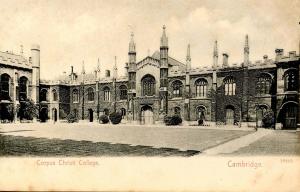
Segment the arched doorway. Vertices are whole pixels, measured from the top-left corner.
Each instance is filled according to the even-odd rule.
[[[54,122],[58,121],[57,120],[57,109],[55,108],[52,109],[52,114],[53,116],[52,117]]]
[[[121,108],[120,111],[122,115],[122,118],[123,120],[126,115],[126,109],[125,108]]]
[[[147,105],[146,105],[142,107],[141,110],[141,124],[148,125],[150,125],[154,123],[153,115],[153,111],[152,107],[151,107]]]
[[[296,129],[297,127],[297,116],[298,104],[295,102],[288,102],[284,104],[283,105],[281,109],[281,114],[279,114],[281,117],[281,121],[283,125],[283,129]]]
[[[42,122],[46,122],[48,119],[48,109],[45,107],[43,107],[40,111],[40,121]]]
[[[94,116],[93,111],[92,109],[88,109],[89,113],[89,122],[93,122],[93,114]]]
[[[257,105],[256,114],[256,123],[257,127],[261,127],[259,128],[263,127],[263,120],[262,122],[265,113],[267,112],[268,108],[266,105],[259,105],[258,107]]]
[[[226,109],[226,125],[234,125],[234,107],[230,105],[231,106],[227,106]]]

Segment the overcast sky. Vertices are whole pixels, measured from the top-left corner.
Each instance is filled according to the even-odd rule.
[[[208,66],[212,65],[213,40],[218,40],[220,55],[223,51],[229,53],[229,63],[242,63],[245,33],[249,35],[250,45],[250,61],[260,60],[265,53],[274,59],[274,48],[283,48],[287,52],[293,50],[299,51],[300,22],[300,0],[275,0],[239,1],[235,0],[181,1],[136,1],[132,0],[128,1],[59,0],[43,1],[0,1],[0,38],[0,51],[12,50],[16,53],[20,53],[20,45],[24,45],[24,55],[30,56],[30,44],[39,44],[41,48],[41,78],[46,79],[52,79],[61,74],[65,71],[69,73],[71,64],[80,73],[83,59],[85,61],[86,71],[91,72],[96,66],[99,57],[103,76],[105,69],[111,69],[116,55],[120,75],[124,75],[124,67],[127,60],[128,44],[131,30],[135,35],[138,60],[148,55],[148,50],[152,53],[159,49],[160,37],[162,33],[162,27],[165,23],[169,44],[169,55],[180,61],[185,62],[187,43],[191,44],[192,67]],[[221,55],[219,60],[221,64]]]

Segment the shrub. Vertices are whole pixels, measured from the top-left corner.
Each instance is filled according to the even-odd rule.
[[[182,119],[181,117],[177,115],[172,115],[174,116],[165,116],[164,121],[165,124],[168,125],[178,125],[182,123]]]
[[[60,109],[59,111],[59,115],[60,119],[64,119],[68,116],[67,115],[63,109]]]
[[[274,123],[273,111],[272,113],[272,111],[269,111],[265,112],[262,119],[263,127],[268,128],[272,127]]]
[[[109,117],[109,118],[113,125],[114,124],[119,124],[121,122],[122,118],[122,114],[119,112],[114,112],[110,114]]]
[[[198,121],[198,125],[201,126],[205,125],[204,124],[204,120],[203,119],[199,119]]]
[[[109,121],[109,119],[107,115],[101,115],[99,118],[99,122],[105,124],[107,124]]]
[[[68,123],[71,123],[78,122],[78,118],[75,114],[75,113],[72,112],[68,114],[66,118],[67,118]]]
[[[27,120],[33,120],[33,118],[38,117],[38,106],[34,104],[35,103],[31,100],[27,99],[24,101],[20,102],[20,105],[18,107],[17,112],[18,110],[18,115],[20,118],[20,120],[26,119]]]

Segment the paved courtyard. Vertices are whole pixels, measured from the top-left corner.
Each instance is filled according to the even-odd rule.
[[[290,156],[295,155],[300,155],[300,132],[290,131],[285,131],[277,130],[272,132],[272,134],[269,134],[248,145],[248,146],[243,147],[236,151],[231,154],[235,156],[238,155],[254,155],[252,154],[259,155],[286,155]]]
[[[54,155],[93,155],[97,156],[102,155],[116,156],[120,155],[139,156],[189,156],[201,153],[205,150],[222,144],[249,134],[254,132],[250,129],[238,129],[236,128],[228,129],[189,127],[158,127],[152,126],[104,125],[89,123],[81,123],[69,124],[65,123],[55,124],[48,123],[40,124],[5,124],[0,125],[1,142],[7,146],[14,147],[13,142],[17,140],[18,150],[13,155],[18,155],[22,154],[22,144],[29,147],[26,151],[34,150],[38,152],[32,153],[28,152],[28,155],[46,155],[45,150]],[[35,147],[36,144],[40,147]]]

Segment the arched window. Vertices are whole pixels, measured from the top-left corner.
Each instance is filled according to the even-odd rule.
[[[229,76],[230,77],[226,77],[224,80],[225,88],[225,95],[235,95],[236,93],[236,86],[235,79],[233,77]]]
[[[90,86],[87,90],[88,97],[88,101],[94,101],[94,89],[91,87]]]
[[[196,80],[195,84],[196,88],[196,97],[206,97],[207,95],[207,84],[208,84],[206,80],[202,78],[197,80]]]
[[[272,79],[270,75],[266,74],[265,75],[264,73],[260,75],[257,82],[257,94],[259,95],[270,94],[271,84],[272,83]]]
[[[296,70],[291,69],[287,71],[286,71],[284,75],[284,90],[287,91],[296,91],[298,87],[298,80]]]
[[[48,101],[48,90],[44,88],[42,90],[41,88],[40,95],[40,101]]]
[[[120,92],[120,99],[122,100],[126,100],[127,98],[127,87],[125,85],[121,85],[119,88]]]
[[[110,88],[109,87],[105,87],[103,90],[104,94],[104,101],[110,101]]]
[[[142,95],[145,96],[153,96],[155,93],[155,79],[154,77],[150,75],[147,75],[142,78]]]
[[[19,80],[19,100],[22,101],[26,100],[27,98],[27,94],[28,80],[27,78],[23,76],[23,78],[22,76]]]
[[[72,97],[73,103],[78,103],[79,101],[79,94],[78,89],[74,89],[72,92]]]
[[[174,115],[176,115],[180,116],[181,114],[181,108],[179,107],[174,107]]]
[[[1,89],[1,100],[10,100],[10,83],[11,79],[9,75],[7,74],[2,74],[1,77],[0,85]]]
[[[52,91],[52,95],[53,101],[57,101],[58,99],[57,91],[54,89]]]
[[[181,81],[177,80],[173,82],[172,85],[173,92],[171,93],[173,93],[173,97],[182,97],[182,91],[183,85]]]

